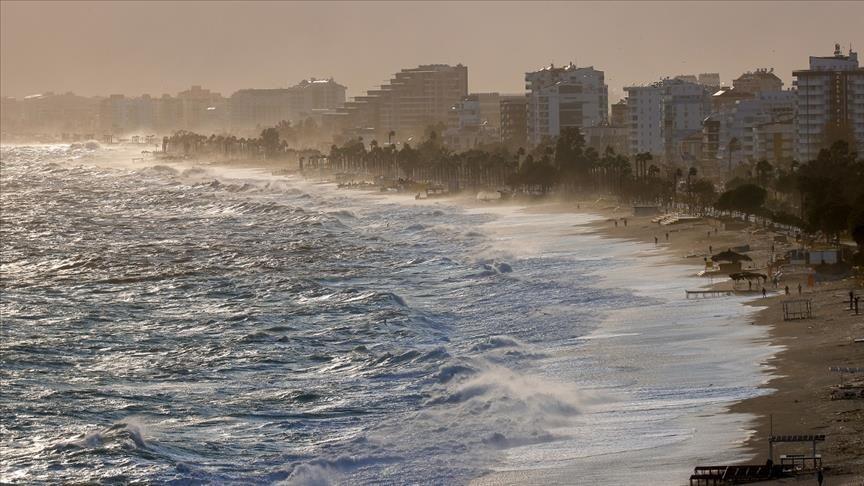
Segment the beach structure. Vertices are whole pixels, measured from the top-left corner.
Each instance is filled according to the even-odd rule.
[[[817,454],[817,442],[825,442],[825,435],[772,435],[768,437],[769,453],[769,460],[773,462],[775,444],[786,443],[812,443],[812,456],[798,455],[789,455],[781,456],[781,468],[784,473],[795,473],[820,470],[822,466],[822,461],[821,456]]]
[[[856,376],[864,376],[864,368],[860,367],[850,367],[830,366],[829,371],[834,373],[838,373],[840,377],[840,384],[831,387],[831,400],[864,399],[864,383],[860,379],[856,380]],[[844,377],[848,375],[852,376],[852,383],[846,383]]]
[[[778,477],[782,474],[781,466],[765,464],[763,465],[746,465],[698,466],[694,468],[694,473],[690,476],[689,483],[692,486],[708,486],[747,483],[769,480]]]
[[[724,290],[715,289],[711,290],[685,290],[686,298],[690,299],[691,296],[695,298],[706,298],[726,296],[730,296],[733,292],[730,290]]]
[[[733,281],[733,286],[737,291],[738,284],[747,281],[749,290],[754,290],[752,287],[752,282],[755,281],[758,287],[767,283],[768,278],[765,274],[747,271],[730,273],[729,276]]]
[[[801,473],[811,473],[822,469],[822,458],[817,452],[817,442],[825,442],[825,435],[772,435],[768,437],[769,450],[768,459],[765,464],[757,465],[732,465],[698,466],[694,468],[694,472],[690,477],[689,482],[690,486],[707,486],[750,483],[786,477]],[[779,457],[780,463],[774,463],[774,445],[783,443],[812,443],[812,455],[800,454],[784,454]]]
[[[783,301],[783,320],[785,321],[803,319],[808,319],[812,317],[812,303],[811,299],[796,299],[792,300]]]
[[[741,271],[741,261],[752,261],[751,257],[744,254],[738,253],[729,249],[729,250],[721,252],[711,257],[712,261],[719,263],[719,272],[727,272],[730,274],[736,273]]]

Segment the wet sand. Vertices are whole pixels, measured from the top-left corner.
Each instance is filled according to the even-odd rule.
[[[864,367],[864,343],[856,343],[853,339],[864,338],[864,308],[860,316],[849,310],[848,294],[853,288],[858,296],[864,293],[860,282],[849,278],[838,281],[817,283],[811,289],[802,281],[802,296],[797,295],[798,280],[782,280],[776,290],[769,282],[767,298],[760,298],[761,289],[754,285],[753,293],[757,298],[751,305],[764,307],[750,324],[769,327],[770,344],[781,346],[782,350],[765,364],[771,374],[764,387],[767,394],[734,404],[729,412],[750,414],[755,417],[753,432],[745,445],[753,454],[752,464],[764,463],[768,456],[767,438],[773,426],[774,435],[823,434],[828,438],[817,448],[824,461],[826,484],[864,485],[864,399],[831,400],[831,389],[841,381],[840,375],[829,371],[830,366]],[[773,232],[751,226],[726,230],[720,221],[710,219],[678,225],[659,226],[647,217],[633,218],[628,208],[620,208],[610,203],[582,201],[578,204],[579,210],[596,212],[608,218],[594,224],[596,231],[605,235],[653,243],[656,236],[659,246],[668,250],[675,260],[702,267],[710,244],[715,253],[734,246],[750,244],[753,262],[746,266],[764,271],[773,246],[779,255],[795,246],[794,242],[785,244],[773,242]],[[813,319],[784,321],[782,307],[784,299],[812,298]],[[783,454],[807,453],[809,446],[779,445],[775,447],[775,462]],[[791,478],[774,484],[816,484],[815,479]],[[562,204],[557,210],[574,209],[575,204]],[[844,383],[853,383],[855,376],[846,374]],[[857,382],[864,385],[864,376],[858,374]],[[792,295],[786,296],[784,288],[788,284]],[[729,281],[715,285],[729,288]],[[628,220],[625,228],[622,217]]]
[[[772,427],[775,434],[825,434],[828,440],[819,446],[825,469],[826,484],[864,485],[864,400],[831,400],[831,387],[840,383],[840,375],[828,371],[828,366],[864,367],[864,343],[855,343],[854,338],[864,338],[864,312],[857,316],[848,310],[848,291],[855,288],[857,294],[864,294],[861,284],[851,279],[817,284],[809,289],[803,281],[802,297],[812,299],[814,318],[806,320],[783,321],[782,301],[797,297],[798,280],[783,280],[776,289],[768,284],[768,298],[761,298],[761,287],[754,284],[751,291],[755,299],[752,304],[763,308],[749,325],[769,326],[769,344],[780,346],[784,349],[765,363],[766,373],[765,394],[731,405],[729,412],[751,414],[754,418],[748,441],[743,445],[754,454],[748,463],[759,464],[767,460],[767,438]],[[779,255],[796,246],[795,242],[782,243],[774,241],[775,232],[752,225],[728,225],[711,218],[663,227],[650,221],[651,217],[633,217],[631,206],[622,206],[611,200],[555,201],[534,203],[522,201],[482,203],[468,196],[447,200],[473,207],[506,204],[527,206],[526,211],[542,213],[555,212],[584,212],[602,215],[604,219],[591,224],[596,232],[604,236],[655,244],[669,253],[671,263],[693,264],[695,273],[704,268],[704,262],[710,255],[739,245],[749,245],[752,262],[745,262],[744,268],[764,273],[772,251]],[[777,446],[775,450],[775,462],[784,453],[806,453],[806,449],[797,449],[793,446]],[[726,279],[705,279],[705,285],[730,289],[731,283]],[[817,484],[815,479],[800,477],[771,483]],[[791,296],[783,295],[786,284],[790,286]],[[741,293],[748,291],[742,284]]]

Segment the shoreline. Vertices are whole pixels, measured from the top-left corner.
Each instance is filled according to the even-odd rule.
[[[831,387],[840,383],[839,375],[828,371],[829,366],[860,367],[864,362],[864,343],[855,343],[853,339],[864,337],[864,314],[856,316],[848,308],[848,292],[857,285],[853,276],[841,280],[817,283],[811,288],[804,287],[802,297],[812,299],[814,318],[805,320],[783,321],[782,302],[788,298],[797,298],[797,280],[781,281],[777,289],[771,288],[767,298],[762,298],[758,290],[753,292],[754,299],[744,304],[763,308],[756,311],[751,325],[767,326],[767,343],[780,349],[761,365],[766,368],[766,381],[759,387],[767,393],[730,404],[729,413],[743,413],[752,416],[753,431],[742,445],[754,456],[748,463],[764,464],[768,457],[767,437],[772,431],[777,435],[810,434],[826,434],[826,442],[819,445],[818,451],[824,459],[825,477],[837,484],[864,485],[864,404],[860,400],[830,400]],[[598,212],[608,219],[592,225],[598,234],[649,243],[653,241],[652,233],[660,233],[660,246],[664,246],[672,260],[682,264],[699,266],[701,258],[688,256],[700,245],[712,244],[715,251],[740,244],[750,244],[755,263],[767,260],[773,240],[773,233],[749,226],[742,230],[719,231],[709,236],[706,229],[711,224],[695,223],[678,231],[670,230],[670,241],[666,243],[665,230],[651,224],[648,218],[635,218],[620,211]],[[774,461],[779,463],[779,455],[785,453],[801,453],[801,448],[777,446]],[[800,484],[801,478],[789,478],[762,484]],[[628,217],[628,228],[611,225],[608,220]],[[783,289],[788,284],[792,294],[787,297]],[[856,295],[861,294],[861,287],[857,286]],[[743,236],[748,240],[735,242]],[[696,232],[699,226],[705,233]]]
[[[743,304],[759,308],[752,316],[751,325],[767,327],[765,340],[756,343],[777,348],[770,357],[757,365],[763,368],[764,381],[758,388],[765,393],[726,405],[726,413],[745,414],[751,417],[747,438],[739,445],[752,457],[747,464],[764,464],[767,459],[767,438],[772,428],[776,435],[825,434],[827,441],[819,445],[817,452],[824,458],[824,476],[834,484],[864,485],[864,404],[859,400],[830,400],[830,388],[839,383],[839,376],[828,371],[829,366],[860,367],[864,362],[864,343],[854,343],[853,338],[864,338],[864,314],[857,316],[848,311],[848,291],[856,285],[853,276],[842,280],[816,283],[812,289],[804,285],[802,297],[813,299],[814,319],[783,322],[782,305],[785,285],[789,285],[791,294],[788,298],[796,298],[798,280],[783,280],[776,289],[769,282],[767,298],[761,297],[761,287],[748,292],[753,299]],[[710,244],[714,253],[743,244],[751,245],[752,268],[760,268],[770,257],[773,248],[779,254],[796,246],[794,242],[785,244],[773,242],[774,232],[752,225],[726,230],[722,222],[713,218],[665,227],[650,222],[651,217],[632,217],[629,210],[612,201],[599,199],[594,201],[519,201],[496,203],[502,205],[524,206],[524,211],[539,213],[572,212],[597,215],[602,218],[586,225],[592,233],[604,237],[650,244],[658,237],[657,247],[667,255],[667,263],[701,268]],[[452,197],[443,200],[474,209],[497,206],[467,198]],[[761,484],[809,484],[803,476],[765,482]],[[799,448],[777,446],[774,455],[775,463],[783,453],[803,453]],[[724,278],[722,283],[707,279],[702,287],[729,289],[731,284]],[[833,323],[831,328],[820,327],[827,322]],[[622,218],[629,222],[625,228]]]
[[[859,400],[828,400],[828,387],[837,382],[839,377],[828,373],[827,366],[860,366],[864,361],[864,344],[844,344],[837,327],[828,333],[815,330],[823,311],[830,311],[829,321],[839,320],[851,332],[853,317],[844,318],[836,300],[853,284],[849,280],[819,284],[805,291],[805,296],[813,299],[816,318],[788,323],[782,321],[781,307],[784,296],[774,293],[763,299],[758,288],[752,292],[753,300],[746,305],[764,307],[754,313],[751,325],[768,326],[765,345],[780,347],[763,363],[765,380],[759,388],[765,392],[759,396],[732,403],[726,407],[726,413],[748,414],[751,418],[749,436],[739,445],[753,457],[747,463],[764,464],[767,454],[767,437],[773,417],[774,431],[778,434],[826,434],[829,440],[819,447],[825,459],[825,475],[837,484],[864,484],[864,412]],[[710,245],[714,253],[743,244],[750,245],[755,265],[770,258],[774,233],[752,225],[726,230],[721,222],[711,219],[664,227],[650,222],[650,217],[632,217],[628,208],[610,200],[580,201],[549,200],[545,201],[508,201],[485,203],[468,196],[452,196],[433,200],[450,203],[474,210],[486,207],[519,206],[529,213],[575,212],[598,215],[601,219],[587,225],[592,233],[605,237],[644,243],[653,243],[668,256],[668,263],[701,267]],[[856,337],[864,337],[864,317],[857,316]],[[271,167],[242,164],[242,168],[269,171]],[[836,356],[835,362],[825,363],[823,351]],[[800,482],[801,477],[767,483],[780,484],[790,481]],[[778,247],[777,254],[795,243]],[[779,461],[781,450],[775,453],[775,461]],[[627,218],[628,224],[624,227],[622,218]],[[786,282],[780,282],[780,294]],[[308,178],[309,183],[322,183]],[[832,298],[836,304],[829,309]],[[705,286],[715,284],[706,280]]]

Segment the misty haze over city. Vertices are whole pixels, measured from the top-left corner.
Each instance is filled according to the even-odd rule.
[[[864,481],[864,189],[864,2],[87,2],[0,2],[0,483],[597,485],[860,484]]]

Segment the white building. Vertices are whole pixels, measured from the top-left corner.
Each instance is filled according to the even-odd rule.
[[[648,86],[636,86],[626,87],[628,112],[630,116],[630,153],[635,154],[645,152],[649,152],[656,157],[663,157],[667,160],[678,160],[680,156],[680,143],[685,139],[702,130],[702,122],[710,111],[710,89],[705,86],[678,79],[665,79]]]
[[[728,164],[730,160],[733,166],[745,161],[757,161],[765,158],[773,162],[778,158],[772,152],[775,143],[788,145],[791,127],[795,112],[796,98],[795,91],[766,91],[757,93],[753,98],[739,100],[717,114],[720,123],[717,156]],[[734,138],[739,142],[729,155],[730,141]],[[778,136],[782,137],[778,142],[774,139]]]
[[[797,89],[796,158],[800,163],[815,159],[820,149],[830,145],[834,140],[854,138],[857,144],[857,152],[864,155],[864,68],[859,67],[857,53],[850,50],[847,56],[842,54],[839,44],[836,44],[833,57],[809,57],[809,69],[793,71],[793,84]]]
[[[452,113],[448,121],[449,127],[444,134],[445,142],[452,150],[467,150],[483,144],[494,143],[500,139],[501,114],[499,93],[473,93],[464,97],[450,109]]]
[[[535,145],[547,138],[557,137],[565,128],[580,128],[596,126],[608,120],[608,89],[604,79],[604,73],[591,67],[577,67],[571,63],[567,66],[557,68],[552,65],[539,71],[526,73],[525,77],[528,105],[528,143]]]

